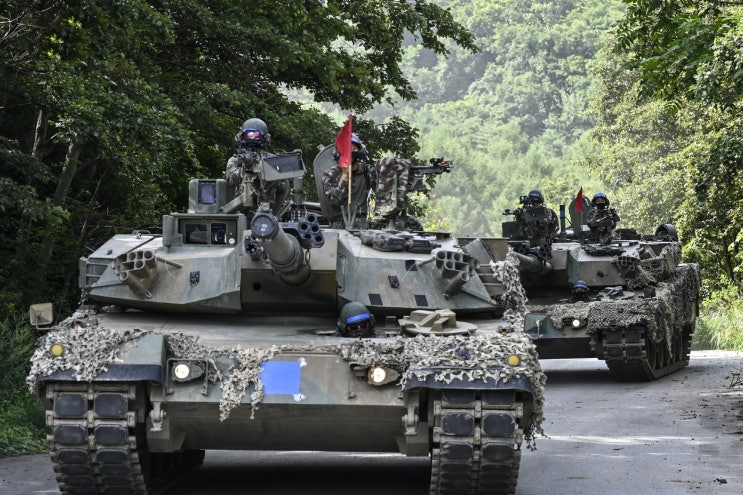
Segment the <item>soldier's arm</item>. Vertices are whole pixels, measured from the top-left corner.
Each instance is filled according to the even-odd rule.
[[[348,184],[346,180],[342,180],[342,170],[338,167],[333,167],[324,173],[322,182],[325,195],[332,203],[338,205],[345,204],[348,194]]]

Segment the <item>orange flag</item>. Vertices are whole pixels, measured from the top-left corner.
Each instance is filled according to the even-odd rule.
[[[349,115],[348,119],[339,133],[335,141],[336,149],[339,155],[338,164],[339,167],[344,168],[350,166],[352,162],[352,149],[351,145],[352,129],[352,115]]]

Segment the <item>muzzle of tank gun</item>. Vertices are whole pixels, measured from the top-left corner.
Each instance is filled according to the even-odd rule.
[[[298,239],[291,235],[284,232],[275,216],[271,213],[259,212],[252,218],[251,229],[253,236],[267,254],[271,266],[277,271],[284,282],[291,285],[300,285],[306,281],[310,274],[310,268],[305,261],[304,253]]]
[[[514,254],[519,261],[519,269],[523,272],[527,272],[543,276],[550,275],[553,271],[553,267],[551,263],[540,259],[536,256],[532,254],[522,254],[514,252]]]

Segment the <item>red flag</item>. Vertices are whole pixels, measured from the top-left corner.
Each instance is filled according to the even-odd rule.
[[[335,141],[336,149],[339,155],[338,166],[342,168],[348,167],[352,162],[352,149],[351,145],[352,131],[352,115],[349,115],[348,119],[339,133]]]
[[[575,201],[575,210],[578,214],[583,212],[583,194],[582,187],[581,187],[578,192]]]

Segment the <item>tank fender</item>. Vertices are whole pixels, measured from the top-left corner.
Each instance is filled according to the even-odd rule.
[[[489,377],[472,381],[459,378],[453,378],[450,380],[444,381],[436,379],[436,375],[446,370],[452,370],[452,367],[426,367],[410,369],[412,372],[403,389],[406,391],[419,388],[440,389],[494,390],[518,390],[532,394],[533,390],[529,378],[523,375],[509,377],[507,381],[502,379],[497,379]],[[497,370],[489,370],[495,374],[497,374]]]
[[[132,382],[143,381],[163,383],[164,379],[164,367],[166,362],[167,348],[164,335],[149,333],[140,337],[136,342],[123,352],[116,362],[107,364],[106,369],[93,378],[92,382]],[[70,381],[77,382],[74,369],[67,369],[54,372],[50,375],[40,376],[38,381]]]

